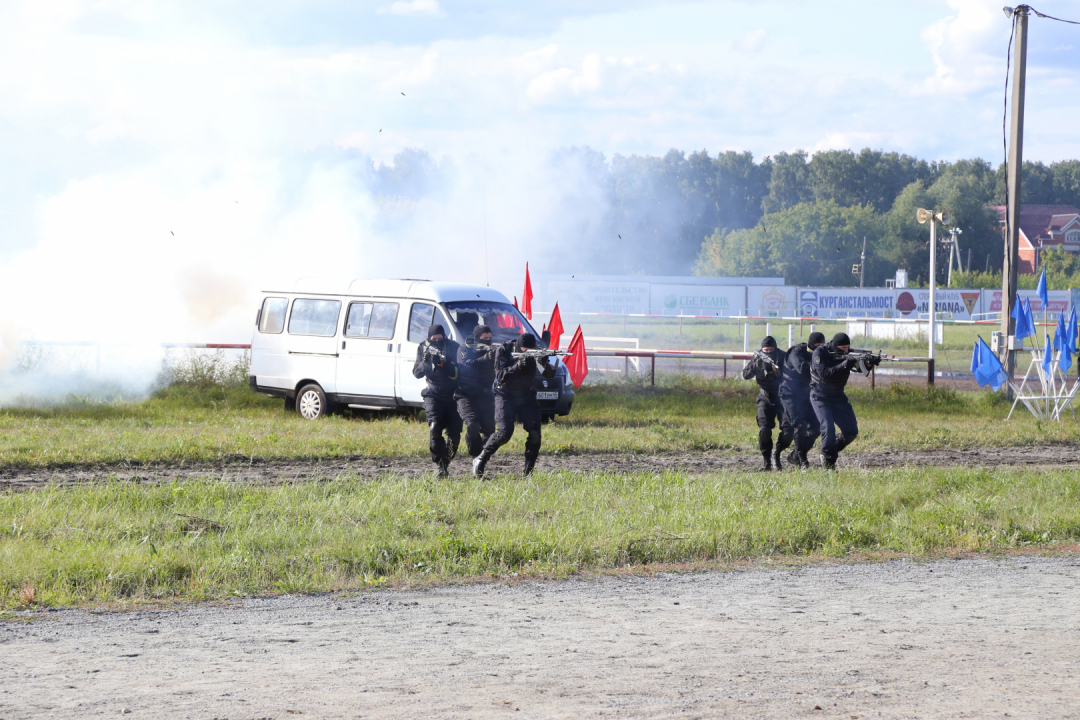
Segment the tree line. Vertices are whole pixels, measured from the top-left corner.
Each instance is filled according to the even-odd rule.
[[[881,285],[903,267],[915,283],[928,281],[929,229],[916,221],[916,208],[948,209],[961,232],[959,242],[966,271],[993,274],[1000,271],[1003,243],[997,215],[986,206],[1005,204],[1005,167],[978,158],[953,162],[923,160],[908,155],[871,149],[781,153],[756,161],[751,152],[670,151],[662,156],[606,156],[589,148],[565,148],[552,154],[545,180],[555,187],[543,197],[551,205],[552,229],[575,248],[575,267],[584,272],[607,274],[783,276],[788,284],[847,286],[859,284],[851,265],[858,263],[864,236],[867,249],[866,285]],[[419,197],[448,186],[455,172],[448,163],[436,164],[421,150],[406,150],[389,166],[371,167],[368,184],[378,193]],[[1080,205],[1080,159],[1049,164],[1025,162],[1021,173],[1025,204]],[[946,261],[941,265],[939,280],[944,279]]]

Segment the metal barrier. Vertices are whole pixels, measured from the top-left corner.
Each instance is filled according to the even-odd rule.
[[[745,352],[674,350],[656,349],[635,351],[585,347],[588,355],[594,357],[603,357],[646,358],[650,359],[650,385],[655,386],[656,359],[700,359],[724,361],[723,377],[727,378],[727,360],[749,360],[753,358],[753,353]],[[935,376],[935,360],[927,357],[892,357],[882,363],[925,363],[927,367],[927,385],[933,385]],[[871,368],[871,389],[876,387],[876,368]]]

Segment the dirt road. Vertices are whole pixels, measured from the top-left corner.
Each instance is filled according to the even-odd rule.
[[[0,719],[126,716],[133,718],[350,718],[707,717],[990,717],[1059,718],[1080,716],[1077,651],[1080,635],[1080,560],[1070,557],[820,566],[684,575],[455,587],[418,592],[380,592],[358,597],[285,597],[239,601],[233,606],[119,613],[72,610],[50,612],[32,624],[0,623]]]
[[[342,474],[377,477],[389,474],[412,476],[432,473],[434,467],[427,457],[380,458],[356,457],[339,460],[301,460],[233,462],[217,464],[163,465],[103,465],[56,468],[0,468],[0,489],[24,490],[50,483],[78,483],[115,479],[146,482],[166,482],[175,479],[222,477],[239,482],[265,483],[318,478],[332,478]],[[962,450],[903,451],[875,453],[843,453],[838,466],[870,468],[934,466],[939,467],[1080,467],[1080,448],[1073,446],[1045,446],[1006,448],[977,448]],[[537,467],[542,471],[599,472],[658,472],[678,470],[694,475],[729,470],[755,470],[761,463],[759,455],[733,455],[728,452],[703,452],[643,455],[608,453],[595,453],[555,456],[542,454]],[[495,455],[489,466],[489,474],[521,472],[521,456]],[[468,458],[458,458],[451,467],[452,476],[466,476],[470,467]]]

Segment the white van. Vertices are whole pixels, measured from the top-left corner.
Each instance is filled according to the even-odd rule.
[[[443,324],[449,337],[463,346],[479,323],[492,327],[494,343],[512,339],[526,331],[535,334],[541,346],[547,343],[503,294],[488,287],[417,280],[355,280],[344,289],[317,285],[314,292],[301,282],[294,291],[264,291],[252,340],[249,386],[255,392],[285,399],[286,409],[294,409],[307,419],[316,419],[337,407],[376,410],[423,406],[421,392],[427,382],[412,375],[418,344],[424,342],[430,324]],[[558,362],[556,377],[548,380],[536,375],[537,398],[545,418],[570,413],[575,393],[564,364]]]

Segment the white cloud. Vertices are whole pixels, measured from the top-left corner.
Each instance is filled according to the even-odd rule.
[[[548,102],[569,94],[575,96],[597,91],[602,86],[604,63],[599,54],[594,52],[587,55],[580,64],[580,70],[564,67],[542,73],[529,82],[526,92],[528,97],[535,102]],[[611,64],[615,64],[614,58]]]
[[[754,54],[760,51],[764,44],[766,33],[765,29],[758,29],[749,32],[742,36],[734,45],[735,49],[744,54]]]
[[[377,12],[381,14],[404,15],[423,15],[440,16],[444,15],[437,0],[397,0],[388,6],[380,7]]]
[[[922,34],[922,39],[932,55],[935,67],[934,75],[924,80],[921,91],[929,94],[952,95],[982,90],[996,83],[1004,84],[1004,62],[1008,33],[1008,23],[999,7],[984,0],[949,0],[948,5],[955,13],[931,24]]]

